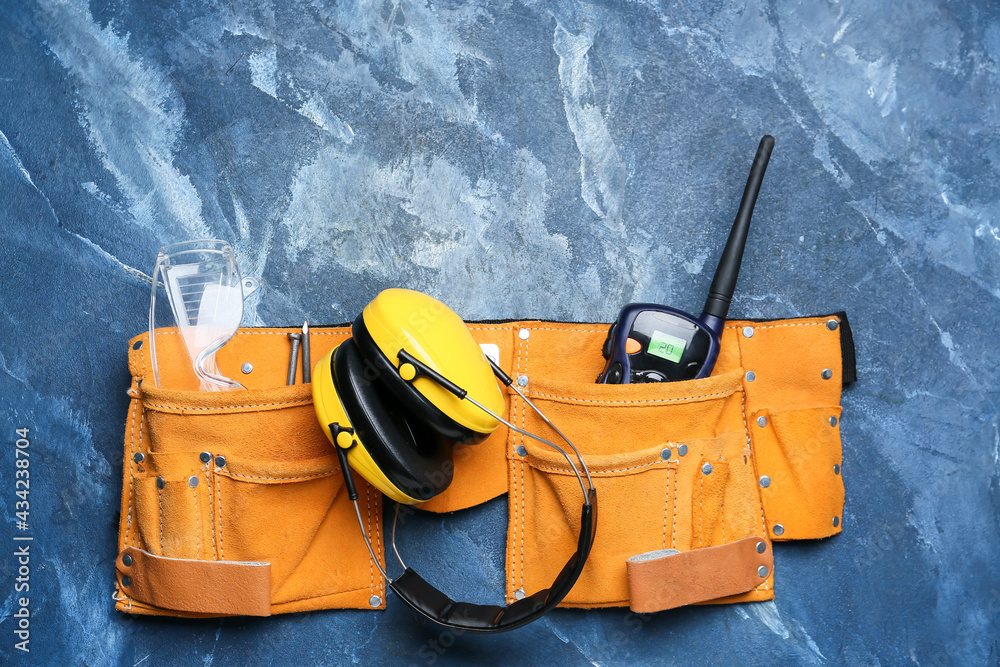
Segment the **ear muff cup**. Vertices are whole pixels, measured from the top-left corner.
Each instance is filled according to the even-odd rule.
[[[444,438],[461,444],[475,444],[484,440],[489,434],[475,431],[459,423],[450,417],[423,395],[411,384],[400,377],[396,367],[375,342],[365,325],[362,312],[354,322],[352,328],[352,335],[362,356],[370,365],[370,372],[376,372],[379,379],[406,408],[414,416]]]
[[[408,411],[366,363],[353,339],[349,339],[337,347],[330,362],[334,387],[355,431],[356,437],[388,480],[405,494],[418,500],[428,500],[448,488],[453,476],[452,445],[439,437]]]

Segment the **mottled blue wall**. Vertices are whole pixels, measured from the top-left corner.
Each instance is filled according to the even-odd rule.
[[[568,663],[682,662],[995,664],[1000,658],[1000,433],[998,429],[1000,296],[1000,10],[994,2],[869,1],[443,2],[10,0],[0,3],[0,280],[0,554],[14,552],[14,428],[31,428],[32,654],[14,651],[15,559],[0,555],[0,657],[6,662],[89,664],[439,663],[445,661]],[[560,611],[513,635],[460,639],[441,654],[437,629],[416,620],[392,598],[385,613],[339,612],[203,622],[137,619],[114,612],[111,601],[127,386],[126,341],[145,327],[150,273],[158,246],[195,237],[223,237],[235,246],[243,270],[264,286],[249,302],[246,324],[277,325],[347,321],[382,287],[406,285],[441,297],[467,318],[533,317],[609,322],[624,302],[646,299],[694,310],[700,306],[760,135],[777,137],[731,315],[766,318],[848,311],[857,337],[860,381],[844,393],[844,534],[822,542],[779,545],[776,551],[777,598],[773,603],[684,609],[641,619],[622,610]],[[501,600],[505,505],[502,500],[454,516],[414,519],[403,541],[424,575],[478,601]]]

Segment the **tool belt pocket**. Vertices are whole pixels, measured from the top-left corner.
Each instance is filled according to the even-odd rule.
[[[766,537],[744,410],[743,373],[737,370],[708,379],[666,384],[606,385],[533,379],[526,394],[575,443],[587,461],[599,498],[597,534],[586,568],[562,605],[580,607],[627,606],[631,598],[625,561],[634,555],[665,549],[688,551],[734,542],[751,536]],[[507,559],[509,598],[539,589],[556,576],[562,554],[570,552],[579,529],[580,484],[564,457],[545,446],[513,433],[510,451],[510,521]],[[513,423],[534,432],[545,433],[545,423],[519,399],[513,399]],[[743,599],[770,599],[768,581],[761,577],[759,589]]]
[[[126,527],[119,562],[119,607],[133,612],[176,615],[265,614],[323,608],[368,608],[384,604],[384,584],[358,531],[354,509],[345,492],[338,460],[316,423],[309,384],[285,387],[218,392],[139,390],[134,397],[133,413],[141,413],[139,429],[129,446]],[[376,491],[356,477],[362,511],[374,542],[381,543],[381,505]],[[199,581],[198,587],[186,583],[185,579]],[[204,585],[215,592],[205,597]]]
[[[842,449],[839,430],[840,406],[792,410],[761,410],[753,414],[752,423],[764,425],[755,429],[754,438],[761,478],[761,496],[771,534],[775,540],[791,540],[824,538],[840,532],[841,514],[844,503],[844,488],[841,475]]]

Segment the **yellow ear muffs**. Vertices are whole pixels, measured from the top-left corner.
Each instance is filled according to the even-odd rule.
[[[390,289],[380,293],[354,322],[352,333],[363,357],[384,384],[413,414],[439,434],[455,442],[472,443],[481,441],[498,427],[498,422],[468,401],[460,399],[430,378],[415,376],[413,366],[400,363],[398,355],[403,350],[466,391],[469,396],[498,415],[503,411],[503,397],[491,368],[479,346],[460,317],[437,299],[412,290]]]
[[[317,417],[324,431],[335,447],[346,449],[350,466],[387,496],[398,502],[409,504],[425,501],[443,491],[451,482],[453,472],[452,445],[434,434],[418,419],[411,415],[374,375],[361,356],[353,339],[348,339],[329,353],[316,365],[313,376],[313,400]]]

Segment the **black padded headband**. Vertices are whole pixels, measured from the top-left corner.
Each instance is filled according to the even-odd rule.
[[[506,606],[484,605],[455,601],[430,584],[412,569],[406,568],[402,575],[389,582],[389,587],[413,609],[426,618],[440,625],[465,632],[485,634],[504,632],[518,628],[534,621],[559,604],[573,587],[582,571],[595,539],[596,531],[596,489],[590,489],[581,513],[581,526],[577,549],[564,566],[551,586]]]

